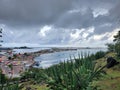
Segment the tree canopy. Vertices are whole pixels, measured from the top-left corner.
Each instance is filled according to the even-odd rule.
[[[114,35],[114,40],[113,41],[120,44],[120,29],[116,35]]]
[[[116,35],[112,36],[114,37],[113,42],[115,43],[106,44],[108,47],[108,51],[113,52],[115,52],[117,55],[118,56],[120,57],[120,30],[119,30]]]

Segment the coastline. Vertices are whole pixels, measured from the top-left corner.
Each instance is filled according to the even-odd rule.
[[[74,47],[76,48],[72,47],[58,47],[60,48],[56,47],[58,48],[53,48],[41,50],[35,52],[31,52],[21,53],[23,54],[19,53],[14,53],[10,60],[8,59],[1,63],[1,65],[0,65],[3,72],[3,74],[4,74],[9,77],[14,77],[12,78],[16,77],[20,77],[20,74],[24,72],[32,67],[34,68],[33,66],[36,64],[35,59],[37,57],[43,54],[47,54],[52,53],[66,51],[71,51],[75,50],[75,51],[79,49],[94,49],[92,48],[82,48]],[[12,65],[12,69],[8,66],[11,65]]]
[[[20,74],[31,68],[35,63],[35,60],[34,59],[39,56],[43,54],[46,54],[51,53],[64,51],[77,50],[77,48],[53,48],[49,49],[41,50],[35,52],[27,53],[19,54],[21,53],[13,54],[13,56],[11,58],[7,59],[0,63],[0,66],[2,70],[3,75],[4,74],[9,78],[13,78],[20,77]]]

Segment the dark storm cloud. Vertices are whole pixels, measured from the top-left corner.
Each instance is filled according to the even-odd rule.
[[[120,4],[120,0],[0,0],[0,24],[4,24],[5,26],[4,28],[6,32],[11,39],[13,41],[10,41],[6,36],[5,40],[6,42],[25,43],[23,42],[29,43],[50,44],[67,44],[75,42],[83,41],[88,40],[85,42],[90,42],[90,39],[93,40],[95,34],[95,38],[96,36],[98,40],[105,40],[109,37],[106,38],[101,35],[107,32],[111,32],[115,29],[119,27],[120,11],[119,12]],[[94,31],[91,33],[87,31],[90,27],[94,27]],[[44,27],[48,27],[46,28],[52,27],[51,29],[47,31]],[[83,30],[83,29],[85,30],[81,33],[79,32]],[[43,34],[44,37],[40,37]],[[38,33],[41,33],[39,36]],[[44,34],[48,35],[44,36]],[[108,35],[110,34],[106,34],[104,35]],[[14,37],[14,38],[11,37],[15,36]]]
[[[110,11],[110,16],[109,16],[113,21],[117,21],[120,25],[120,0]]]
[[[96,27],[95,28],[95,33],[99,33],[99,34],[109,31],[107,32],[111,32],[116,26],[117,28],[118,18],[120,18],[119,11],[120,10],[118,10],[120,5],[117,3],[120,3],[120,1],[119,0],[113,1],[115,0],[90,0],[92,1],[84,0],[86,1],[82,0],[78,0],[78,3],[74,4],[76,5],[74,9],[73,7],[73,11],[75,9],[79,10],[73,13],[67,13],[65,14],[60,18],[59,19],[56,23],[59,27],[70,28],[84,28],[92,26]],[[98,9],[97,13],[101,12],[101,14],[96,17],[94,17],[93,12],[97,9]],[[104,15],[103,16],[102,12],[103,14],[105,9],[108,13]],[[112,25],[107,25],[107,24],[111,24]],[[82,8],[83,10],[83,11],[81,10]]]
[[[109,10],[109,14],[107,15],[101,15],[96,18],[95,19],[94,25],[96,28],[96,29],[95,33],[99,33],[110,32],[116,28],[120,26],[120,9],[119,11],[120,5],[120,1],[116,3],[114,2],[112,3],[115,3],[111,9]]]
[[[15,24],[16,23],[20,24],[21,23],[25,24],[29,23],[36,24],[50,24],[56,20],[60,15],[70,9],[72,5],[72,0],[0,0],[0,19],[7,22],[11,22]]]
[[[88,7],[84,14],[81,14],[83,13],[79,11],[74,13],[74,9],[72,14],[72,9],[70,14],[69,12],[64,15],[56,22],[55,26],[67,28],[81,28],[88,27],[92,25],[91,22],[93,22],[94,18],[93,17],[92,10],[89,8]]]
[[[58,1],[54,0],[0,0],[0,22],[3,23],[4,23],[11,26],[11,25],[15,27],[15,26],[19,25],[18,26],[22,25],[24,26],[29,25],[27,26],[35,25],[52,24],[58,17],[59,19],[59,16],[71,8],[72,4],[73,3],[69,0],[62,0]]]
[[[104,8],[109,8],[113,1],[114,0],[0,0],[0,21],[6,23],[12,24],[14,25],[19,24],[17,25],[24,24],[22,25],[29,24],[40,24],[38,25],[45,24],[52,24],[57,23],[57,20],[61,19],[61,23],[58,22],[58,24],[69,24],[64,26],[71,26],[72,23],[74,28],[74,25],[78,26],[79,22],[81,24],[82,21],[83,21],[83,25],[85,22],[89,22],[87,24],[91,21],[85,20],[85,21],[81,20],[83,18],[87,18],[91,19],[90,17],[91,15],[92,12],[89,12],[86,14],[87,16],[85,16],[84,17],[79,14],[70,15],[66,14],[67,11],[78,8],[78,9],[82,7],[91,8],[101,7]],[[113,3],[115,3],[119,0],[117,0]],[[65,23],[63,23],[64,21],[65,18]],[[71,23],[69,23],[67,22],[71,22]],[[63,16],[62,18],[60,17]],[[73,23],[72,21],[73,19]],[[61,26],[63,25],[59,25]],[[65,15],[67,16],[64,16]]]

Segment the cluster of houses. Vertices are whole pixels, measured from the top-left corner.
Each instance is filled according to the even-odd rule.
[[[11,73],[13,77],[17,77],[21,74],[20,73],[25,71],[25,69],[28,69],[30,65],[32,65],[34,62],[32,58],[33,57],[29,57],[31,56],[24,58],[26,59],[22,59],[24,57],[26,57],[22,54],[14,54],[12,51],[14,51],[12,49],[8,48],[0,48],[0,69],[2,70],[3,74],[8,75],[6,76],[11,76]],[[15,59],[13,59],[11,58],[15,56],[14,55],[16,55],[16,57],[18,57]],[[10,65],[12,65],[12,69],[11,71]],[[19,59],[17,59],[17,58],[21,58]]]
[[[0,62],[4,62],[3,61],[8,59],[8,57],[12,57],[13,56],[12,49],[8,48],[0,48]]]

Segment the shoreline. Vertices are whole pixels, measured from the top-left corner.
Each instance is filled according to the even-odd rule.
[[[2,60],[4,61],[0,63],[0,66],[2,70],[3,75],[4,74],[9,78],[13,77],[12,78],[20,77],[20,74],[31,68],[31,65],[32,67],[35,63],[35,58],[43,54],[45,54],[57,52],[67,51],[74,50],[78,50],[74,48],[70,49],[71,48],[52,48],[50,49],[40,50],[35,52],[27,53],[19,54],[21,53],[13,54],[13,57],[12,55],[11,60],[10,58],[5,60]]]
[[[69,48],[71,47],[67,48],[69,47],[65,48],[66,47],[62,48],[64,47],[60,48],[53,48],[41,50],[34,52],[29,52],[20,54],[22,53],[14,53],[10,60],[9,59],[5,60],[3,60],[5,61],[1,63],[0,66],[3,72],[3,74],[4,74],[9,77],[12,76],[13,78],[21,76],[19,75],[32,67],[33,68],[35,67],[33,67],[36,63],[35,58],[43,54],[47,54],[52,53],[66,51],[71,51],[75,50],[75,51],[79,49],[81,49],[76,47],[77,48]],[[12,66],[13,69],[10,68],[9,65],[13,65]],[[84,48],[87,49],[93,49],[91,48]]]

